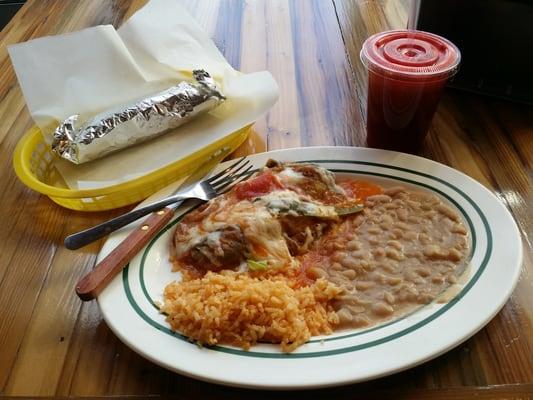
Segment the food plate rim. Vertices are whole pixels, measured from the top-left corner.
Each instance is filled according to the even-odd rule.
[[[228,379],[206,376],[188,371],[182,367],[173,366],[158,360],[158,357],[152,354],[148,354],[139,348],[126,337],[121,330],[116,327],[112,320],[112,315],[105,310],[106,306],[102,310],[105,320],[112,329],[124,342],[135,350],[151,360],[165,367],[180,373],[200,379],[234,386],[253,387],[259,387],[272,389],[281,388],[286,389],[308,387],[321,387],[349,383],[369,379],[388,374],[412,367],[437,356],[461,343],[470,337],[485,325],[501,308],[511,293],[518,278],[519,267],[512,277],[511,290],[503,296],[501,303],[484,321],[473,328],[467,336],[458,339],[452,345],[442,349],[440,352],[436,352],[411,363],[407,363],[400,368],[360,379],[354,376],[354,379],[341,381],[333,379],[330,382],[304,385],[283,385],[269,384],[263,385],[255,383],[245,382],[240,382],[234,379]],[[487,231],[487,252],[482,263],[474,275],[467,283],[461,292],[444,307],[440,309],[436,312],[434,317],[426,318],[424,324],[407,328],[405,332],[401,336],[411,333],[411,331],[415,331],[430,321],[426,321],[430,318],[433,320],[455,305],[477,281],[483,272],[489,262],[493,244],[491,229],[486,217],[481,209],[461,189],[446,181],[436,176],[429,174],[420,171],[402,167],[397,165],[372,162],[368,161],[358,161],[355,159],[345,158],[333,159],[330,157],[320,158],[315,156],[314,158],[308,157],[299,157],[298,162],[310,162],[330,164],[360,164],[372,167],[394,169],[438,181],[448,187],[454,190],[466,199],[478,213]],[[246,352],[242,350],[223,346],[214,346],[213,349],[219,350],[234,355],[244,355],[254,357],[266,357],[287,359],[316,357],[324,355],[331,356],[347,352],[338,349],[322,352],[315,352],[325,354],[303,353],[259,353],[252,351]],[[324,147],[312,147],[280,150],[258,154],[256,158],[263,158],[267,155],[271,155],[275,157],[278,154],[288,152],[314,152],[321,149],[332,149],[345,151],[347,149],[354,151],[372,152],[376,151],[385,153],[400,154],[408,160],[412,160],[421,159],[420,157],[398,153],[373,149],[342,147]],[[408,183],[423,186],[430,190],[435,191],[435,188],[431,187],[420,182],[412,181],[395,176],[389,176],[375,172],[348,170],[333,168],[334,172],[338,172],[352,174],[365,174],[376,175],[391,179],[408,181]],[[121,278],[119,278],[126,297],[131,306],[138,315],[140,313],[132,303],[131,293],[127,295],[128,285],[128,279],[129,265],[124,271]],[[498,200],[494,195],[478,183],[462,173],[444,165],[435,162],[431,160],[422,159],[422,161],[436,164],[441,168],[445,168],[452,171],[455,174],[459,174],[483,188],[492,200]],[[473,235],[473,239],[475,242],[475,231],[469,216],[463,208],[454,200],[444,193],[437,193],[443,195],[459,209],[465,218]],[[162,231],[143,251],[143,261],[141,261],[141,267],[148,250],[162,233]],[[98,258],[102,258],[105,253],[111,250],[104,247]],[[511,222],[513,223],[518,235],[518,230],[509,212],[505,209]],[[181,213],[177,213],[179,219],[190,210],[188,209]],[[520,244],[518,260],[520,265],[522,257]],[[383,325],[364,331],[370,331],[376,329],[380,329]],[[177,336],[167,328],[171,335]],[[356,351],[358,346],[355,346],[355,349],[346,351]],[[146,296],[147,294],[145,288],[142,288]],[[154,327],[160,331],[163,330],[159,327]],[[169,224],[175,224],[176,219]],[[171,228],[168,224],[165,230]],[[99,298],[99,302],[102,308],[102,303]],[[474,253],[474,245],[471,252]],[[396,340],[396,337],[388,340]],[[142,266],[139,271],[142,273]],[[400,164],[405,164],[405,162],[400,162]],[[398,322],[397,320],[390,323]]]

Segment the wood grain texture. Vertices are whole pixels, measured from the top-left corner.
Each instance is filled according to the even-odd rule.
[[[299,392],[262,392],[233,389],[220,391],[216,398],[224,400],[225,399],[243,398],[247,395],[253,395],[254,399],[263,400],[278,399],[282,400],[287,399],[304,398],[313,400],[334,398],[341,400],[349,399],[353,400],[362,399],[429,400],[454,400],[474,398],[481,400],[527,400],[532,399],[533,385],[527,384],[525,385],[505,385],[474,387],[459,387],[439,389],[419,389],[405,390],[389,389],[367,390],[356,390],[352,387],[338,388],[303,392],[301,397]],[[113,395],[113,397],[101,396],[75,396],[41,397],[40,400],[57,399],[62,400],[71,399],[82,400],[89,399],[94,400],[117,399],[135,400],[139,399],[160,400],[175,398],[175,396],[163,395]],[[179,397],[186,399],[199,397],[197,392],[189,393],[186,388]],[[35,398],[24,396],[18,397],[6,396],[4,400],[27,400]],[[204,398],[215,398],[215,396],[209,396]]]
[[[79,397],[84,396],[133,395],[175,396],[182,399],[211,398],[372,398],[455,399],[473,397],[484,399],[525,399],[533,397],[533,209],[533,108],[453,91],[447,92],[442,100],[421,154],[464,172],[492,190],[514,216],[522,234],[525,258],[521,278],[509,302],[483,330],[455,349],[423,365],[392,376],[357,385],[308,392],[272,393],[224,388],[180,376],[163,369],[135,354],[117,339],[103,321],[96,303],[82,303],[73,292],[74,283],[93,268],[102,240],[74,253],[60,246],[65,235],[95,225],[126,210],[84,214],[60,208],[46,198],[24,187],[13,174],[11,155],[18,140],[32,124],[7,54],[6,45],[42,36],[69,32],[103,23],[118,26],[144,4],[145,0],[29,0],[0,34],[0,215],[4,228],[0,232],[0,395]],[[213,39],[233,66],[245,72],[269,70],[280,85],[280,101],[256,123],[252,136],[235,154],[308,145],[363,145],[366,104],[366,75],[359,60],[359,48],[368,35],[386,29],[406,26],[409,0],[191,0],[181,1]]]

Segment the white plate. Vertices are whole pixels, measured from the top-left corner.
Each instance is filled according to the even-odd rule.
[[[510,214],[494,195],[474,180],[455,170],[427,159],[400,153],[364,148],[336,147],[313,147],[277,151],[249,156],[254,165],[261,168],[269,157],[284,161],[314,161],[333,171],[398,183],[432,191],[455,205],[468,225],[472,234],[471,268],[468,279],[458,294],[449,303],[428,305],[401,319],[368,329],[338,332],[330,336],[314,338],[291,354],[280,353],[279,346],[264,344],[254,346],[249,352],[226,345],[204,348],[191,343],[184,337],[171,331],[152,302],[162,299],[163,287],[172,280],[179,279],[179,275],[170,271],[168,247],[175,219],[143,250],[100,296],[98,301],[106,322],[121,340],[144,357],[170,370],[202,380],[235,386],[274,389],[314,388],[362,381],[394,373],[427,361],[453,348],[481,329],[502,307],[510,295],[518,279],[522,257],[522,248],[518,230]],[[134,227],[130,226],[112,235],[104,245],[99,260],[109,253]],[[169,192],[169,188],[151,198]]]

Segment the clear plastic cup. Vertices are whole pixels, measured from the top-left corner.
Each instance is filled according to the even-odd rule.
[[[447,81],[457,71],[461,57],[459,49],[447,39],[431,33],[413,30],[395,30],[378,33],[368,38],[363,45],[360,55],[362,61],[368,71],[367,138],[367,146],[407,152],[416,152],[420,147],[425,137]]]

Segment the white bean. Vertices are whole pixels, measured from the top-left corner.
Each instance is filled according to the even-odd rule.
[[[377,315],[382,317],[389,316],[395,311],[391,305],[384,302],[378,302],[372,306],[372,312]]]

